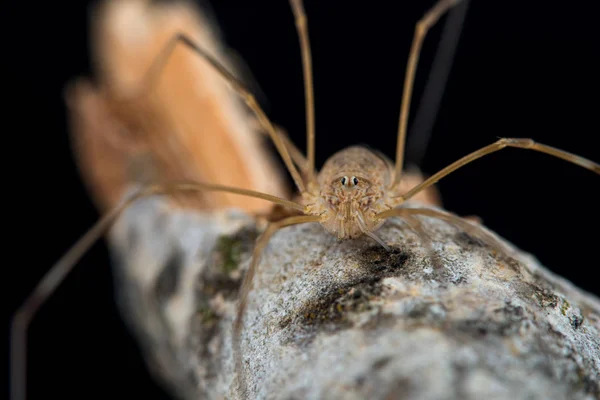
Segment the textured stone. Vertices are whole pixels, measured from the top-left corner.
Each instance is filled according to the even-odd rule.
[[[532,257],[490,233],[514,252],[511,256],[445,222],[427,217],[419,217],[442,264],[438,269],[418,237],[401,219],[390,219],[377,233],[393,249],[390,253],[368,238],[339,242],[316,223],[285,228],[275,235],[265,250],[250,298],[242,335],[243,354],[250,394],[257,399],[579,399],[600,399],[600,301],[545,269]],[[172,392],[183,398],[237,399],[231,348],[231,331],[237,295],[259,229],[252,218],[235,211],[206,214],[169,210],[160,199],[145,199],[127,211],[113,229],[111,239],[121,305],[125,318],[142,344],[150,367]]]

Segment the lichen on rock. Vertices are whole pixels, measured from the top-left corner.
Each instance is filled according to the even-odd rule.
[[[251,398],[268,399],[600,399],[600,301],[545,269],[532,257],[487,231],[510,250],[502,251],[448,223],[428,217],[419,217],[441,267],[431,261],[431,252],[401,219],[388,220],[377,234],[392,248],[389,252],[368,238],[338,241],[315,223],[281,229],[265,249],[252,289],[242,331],[243,359]],[[149,364],[179,398],[237,399],[231,344],[231,328],[236,309],[237,291],[249,262],[256,237],[260,231],[251,217],[233,210],[207,214],[165,209],[159,199],[146,199],[127,211],[114,228],[111,236],[118,274],[118,286],[124,315],[142,342]],[[125,245],[130,231],[136,231],[136,252]],[[167,220],[160,231],[148,229],[160,215]]]

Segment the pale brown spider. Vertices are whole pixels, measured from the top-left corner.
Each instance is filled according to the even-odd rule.
[[[291,201],[267,194],[222,185],[194,182],[182,182],[169,185],[151,185],[132,195],[98,221],[48,272],[17,312],[12,323],[11,350],[12,400],[25,399],[25,357],[27,328],[35,312],[55,289],[93,243],[102,236],[124,209],[140,198],[158,194],[169,194],[177,192],[222,191],[263,199],[301,213],[270,224],[256,242],[251,261],[240,290],[238,310],[233,327],[233,348],[240,389],[245,394],[244,372],[240,344],[240,334],[248,297],[261,254],[273,234],[283,227],[312,222],[320,223],[327,231],[342,240],[355,238],[366,235],[387,249],[387,245],[377,236],[377,230],[389,217],[400,216],[411,222],[414,216],[430,216],[448,221],[473,233],[479,228],[454,215],[427,208],[406,208],[401,205],[455,170],[477,159],[507,147],[513,147],[538,151],[560,158],[600,174],[599,164],[571,153],[539,143],[527,138],[504,138],[469,154],[444,168],[405,193],[398,191],[401,178],[410,101],[416,67],[423,41],[429,29],[449,9],[461,0],[439,0],[416,25],[405,78],[398,132],[395,164],[383,156],[363,147],[353,146],[340,151],[329,158],[320,171],[315,171],[315,136],[311,60],[306,17],[301,0],[290,0],[295,17],[302,53],[306,101],[307,135],[307,158],[286,137],[279,133],[248,90],[213,57],[184,35],[175,36],[159,56],[147,75],[148,79],[155,79],[177,44],[184,44],[212,65],[244,100],[271,138],[283,160],[299,192],[298,201]],[[494,239],[479,232],[487,241]]]

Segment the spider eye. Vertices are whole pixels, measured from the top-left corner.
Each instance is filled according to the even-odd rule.
[[[346,186],[348,182],[348,178],[345,176],[341,178],[341,184],[345,186]]]
[[[352,182],[354,186],[355,184],[355,187],[358,183],[358,179],[356,177],[352,177]]]

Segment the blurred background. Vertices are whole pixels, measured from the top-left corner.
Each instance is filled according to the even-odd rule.
[[[589,2],[471,0],[453,65],[429,146],[420,166],[429,175],[466,154],[503,137],[527,137],[600,162],[598,113],[600,86],[598,50],[600,39],[597,16]],[[3,86],[15,91],[5,96],[7,116],[17,124],[5,128],[11,144],[5,147],[5,165],[11,152],[17,158],[4,168],[9,182],[18,181],[6,194],[24,211],[12,239],[18,258],[6,264],[10,311],[16,308],[50,266],[95,222],[99,215],[81,181],[72,156],[63,91],[67,81],[94,73],[89,56],[89,1],[31,3],[12,1],[2,4],[3,27],[7,28],[3,68],[8,68]],[[311,37],[315,82],[318,166],[336,151],[353,144],[366,144],[394,158],[397,124],[406,62],[416,22],[434,1],[375,2],[305,1]],[[597,251],[600,221],[598,188],[600,177],[587,170],[540,153],[509,148],[483,158],[443,179],[438,185],[445,208],[461,215],[479,215],[488,227],[537,258],[551,270],[594,294],[600,294]],[[109,257],[103,242],[90,251],[66,282],[38,314],[30,330],[29,364],[30,400],[51,396],[81,398],[93,393],[103,396],[131,394],[144,399],[170,398],[150,378],[135,343],[124,326],[114,302]],[[292,15],[287,1],[218,0],[210,4],[210,11],[228,46],[238,52],[260,87],[259,100],[272,120],[285,128],[298,147],[305,149],[304,98],[300,52]],[[417,73],[411,116],[417,111],[445,19],[427,37]],[[17,213],[10,204],[6,215]]]

